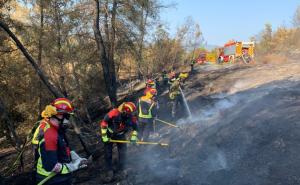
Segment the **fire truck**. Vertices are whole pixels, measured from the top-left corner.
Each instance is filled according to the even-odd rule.
[[[221,48],[219,48],[219,52],[218,63],[228,62],[232,63],[233,62],[240,62],[249,63],[253,60],[254,56],[254,42],[245,42],[229,41]]]

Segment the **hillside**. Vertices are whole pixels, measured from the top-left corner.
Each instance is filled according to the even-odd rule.
[[[183,130],[175,130],[171,128],[160,129],[160,140],[171,144],[169,150],[162,148],[145,148],[143,153],[131,153],[132,168],[129,174],[127,184],[193,184],[212,185],[281,184],[300,184],[299,169],[300,159],[298,154],[300,150],[299,146],[300,132],[298,124],[300,120],[300,84],[299,65],[296,61],[279,65],[260,65],[252,67],[244,66],[203,66],[198,69],[198,74],[190,79],[185,89],[188,95],[187,97],[191,105],[194,116],[191,120],[179,120],[178,124],[183,125]]]
[[[300,184],[299,170],[300,162],[299,151],[300,129],[298,124],[300,120],[300,64],[294,60],[287,63],[248,66],[242,65],[208,65],[198,66],[195,74],[190,77],[186,83],[184,90],[193,114],[191,119],[179,119],[176,124],[180,125],[182,129],[170,128],[158,123],[157,132],[151,140],[169,143],[170,147],[150,146],[139,146],[129,145],[127,176],[119,177],[117,176],[111,184],[125,185],[154,184],[172,185],[176,184],[215,185],[246,185],[254,184],[258,185],[273,184]],[[104,184],[104,177],[102,144],[97,142],[97,152],[100,157],[91,164],[89,168],[75,173],[76,179],[74,183],[83,185],[88,184]],[[167,94],[165,90],[160,98],[161,106],[160,117],[169,121],[169,109],[166,99]],[[28,180],[30,176],[25,174],[6,182],[14,184],[24,184],[24,179]],[[85,135],[91,142],[100,139],[91,135]]]

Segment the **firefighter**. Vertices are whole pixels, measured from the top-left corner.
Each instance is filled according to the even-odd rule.
[[[151,80],[153,79],[148,79],[146,83],[146,87],[143,94],[146,95],[147,91],[153,88],[157,89],[156,88],[156,84],[155,81]]]
[[[152,88],[143,96],[138,99],[138,114],[139,132],[140,138],[142,141],[147,140],[151,132],[153,132],[154,124],[154,118],[156,117],[157,113],[158,106],[155,100],[155,98],[157,94],[157,90],[153,88]]]
[[[148,79],[146,83],[146,88],[156,88],[156,85],[154,80],[150,79]]]
[[[171,71],[168,76],[169,76],[168,83],[168,87],[170,92],[170,88],[172,84],[176,78],[176,73],[173,71]]]
[[[40,121],[40,125],[38,127],[35,131],[34,136],[32,140],[32,144],[36,145],[37,150],[36,163],[36,183],[38,183],[52,174],[56,172],[56,175],[48,180],[47,183],[49,185],[71,184],[71,173],[76,170],[87,166],[87,160],[78,156],[75,151],[70,151],[69,144],[66,137],[65,132],[68,127],[69,123],[69,119],[72,114],[74,109],[69,99],[63,98],[59,98],[54,100],[51,104],[47,106],[41,115],[44,119]]]
[[[157,95],[160,90],[160,86],[159,77],[156,77],[154,80],[155,84],[155,88],[153,88],[157,90]]]
[[[132,130],[130,141],[134,143],[137,141],[137,118],[133,114],[136,110],[135,104],[131,102],[123,102],[118,108],[114,108],[105,115],[103,120],[100,122],[102,141],[104,143],[105,157],[105,161],[107,173],[104,181],[109,182],[113,179],[114,175],[112,159],[113,142],[112,144],[109,139],[120,140],[126,140],[126,134],[131,127],[133,131]],[[126,157],[126,148],[127,148],[126,144],[117,143],[118,155],[118,166],[116,171],[123,175],[126,175],[125,167]]]
[[[162,76],[163,84],[165,87],[168,83],[169,78],[168,77],[167,72],[165,70],[162,72]]]
[[[183,101],[180,90],[180,78],[177,78],[175,77],[171,79],[172,84],[171,82],[169,93],[169,97],[172,105],[171,112],[172,119],[173,118],[175,118],[176,111],[178,108],[179,104],[182,105],[183,103]]]
[[[194,59],[192,59],[190,64],[191,70],[190,72],[193,73],[194,71],[194,66],[196,62]]]
[[[179,75],[180,80],[182,83],[183,84],[184,84],[189,75],[188,76],[188,72],[181,72]]]

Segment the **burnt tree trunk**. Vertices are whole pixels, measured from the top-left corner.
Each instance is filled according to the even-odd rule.
[[[106,50],[103,39],[100,29],[99,25],[100,9],[100,5],[99,0],[94,0],[95,4],[94,15],[94,20],[93,29],[97,46],[98,53],[99,55],[99,59],[101,63],[103,70],[104,79],[106,88],[106,90],[110,99],[110,101],[113,107],[116,106],[117,102],[117,97],[116,92],[117,88],[116,83],[116,79],[114,66],[114,62],[112,59],[110,62],[110,58],[108,54],[109,51]]]
[[[39,1],[40,11],[40,28],[39,32],[38,49],[38,66],[41,67],[42,65],[42,59],[43,45],[44,25],[44,4],[43,0],[41,0]],[[39,96],[38,94],[39,108],[39,112],[42,112],[43,108],[42,97],[43,99],[42,90],[42,82],[40,81],[38,81],[38,86],[40,90],[38,92]]]
[[[57,98],[60,97],[64,97],[64,95],[54,86],[50,83],[49,79],[44,72],[38,65],[37,63],[29,53],[27,50],[16,36],[14,33],[12,33],[8,26],[1,20],[0,21],[0,27],[13,39],[17,46],[22,52],[23,54],[31,65],[33,66],[34,70],[35,70],[42,81],[46,86],[51,93]]]
[[[61,52],[62,46],[62,20],[61,9],[60,5],[58,1],[55,1],[54,4],[55,23],[56,31],[56,45],[57,49],[56,52],[57,60],[61,70],[59,78],[59,85],[60,89],[67,98],[68,94],[66,89],[65,78],[66,80],[64,73],[64,63],[62,51]]]
[[[148,6],[148,2],[146,5],[142,7],[141,14],[140,31],[141,33],[140,38],[138,44],[138,58],[137,62],[138,66],[138,77],[141,81],[143,77],[141,66],[143,63],[143,49],[144,39],[146,31],[147,22],[149,11]],[[144,13],[145,11],[145,15]]]

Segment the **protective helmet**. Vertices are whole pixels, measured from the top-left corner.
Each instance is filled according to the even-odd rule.
[[[188,77],[188,73],[183,72],[179,74],[178,78],[182,79],[186,79]]]
[[[74,108],[72,105],[71,101],[66,98],[58,98],[54,100],[51,105],[55,107],[57,112],[57,114],[73,114]]]
[[[152,95],[154,96],[157,95],[157,90],[155,88],[151,88],[148,92]]]
[[[122,112],[124,112],[128,114],[130,114],[136,111],[136,107],[134,103],[130,102],[125,102],[119,106],[119,110]]]
[[[148,98],[152,98],[152,97],[157,95],[157,90],[154,88],[150,88],[146,91],[146,95]]]
[[[155,83],[152,79],[148,79],[146,83],[148,85],[154,85]]]

